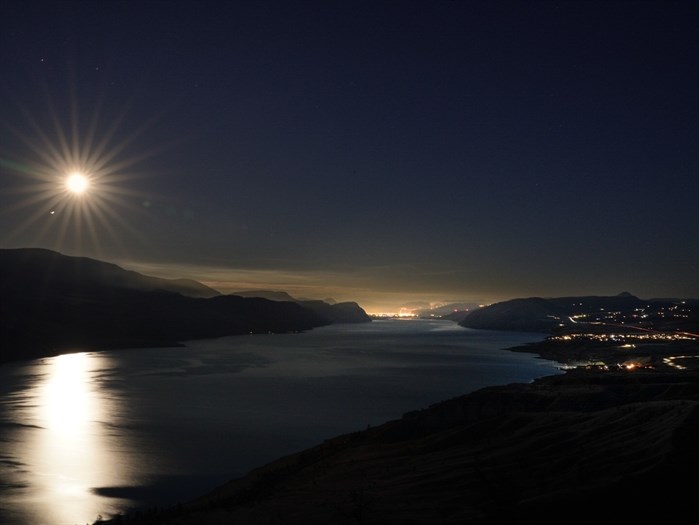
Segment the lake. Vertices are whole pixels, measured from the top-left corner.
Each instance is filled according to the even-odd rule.
[[[83,352],[0,366],[0,523],[7,525],[82,525],[139,506],[166,505],[188,500],[276,458],[316,445],[326,439],[398,418],[404,413],[490,385],[529,381],[542,376],[561,373],[555,363],[504,349],[545,338],[545,334],[513,333],[467,329],[445,320],[386,319],[361,324],[331,325],[304,333],[237,336],[188,342],[182,347]]]

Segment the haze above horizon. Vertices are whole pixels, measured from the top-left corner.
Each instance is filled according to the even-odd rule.
[[[296,297],[355,301],[372,313],[417,303],[458,302],[487,303],[524,296],[615,295],[626,290],[640,297],[699,297],[698,123],[699,119],[699,5],[695,2],[387,2],[264,2],[60,2],[8,0],[0,6],[0,70],[3,77],[0,123],[0,248],[39,247],[99,259],[154,276],[195,279],[225,293],[256,289],[283,290]],[[78,187],[67,178],[78,173],[83,177]]]

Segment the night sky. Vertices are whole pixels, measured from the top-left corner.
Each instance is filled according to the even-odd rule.
[[[489,302],[516,297],[632,293],[641,297],[699,297],[699,2],[297,1],[128,1],[50,2],[2,0],[0,10],[0,248],[39,247],[106,260],[154,276],[195,278],[224,292],[264,288],[287,291],[299,297],[358,301],[368,312],[389,311],[416,301]],[[90,185],[83,195],[68,194],[63,181],[73,170],[85,173]]]

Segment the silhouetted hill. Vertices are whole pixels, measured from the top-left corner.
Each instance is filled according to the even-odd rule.
[[[331,304],[324,301],[316,300],[304,300],[297,303],[315,312],[333,323],[355,323],[372,322],[371,317],[355,302],[343,302]]]
[[[206,290],[190,281],[155,279],[124,270],[113,264],[86,258],[68,257],[49,250],[0,250],[0,362],[51,355],[67,351],[85,349],[172,345],[184,340],[253,333],[301,331],[331,323],[328,319],[294,302],[276,302],[265,299],[218,295],[208,298],[188,297],[174,291],[187,289],[203,294]]]
[[[230,295],[235,295],[243,297],[256,297],[263,298],[275,301],[282,301],[297,302],[297,299],[293,298],[291,295],[284,291],[262,290],[254,290],[250,291],[246,291],[234,292]]]
[[[322,316],[332,323],[352,323],[369,322],[373,319],[355,302],[344,302],[338,303],[331,299],[321,300],[313,300],[299,299],[295,298],[283,291],[256,290],[252,291],[236,292],[232,295],[247,297],[260,297],[276,301],[289,301],[294,302],[311,310]]]
[[[565,315],[566,310],[553,302],[540,298],[528,298],[524,299],[517,299],[493,304],[473,311],[465,316],[459,324],[470,328],[524,331],[538,331],[547,332],[558,324],[560,316]]]
[[[149,279],[157,279],[160,281],[166,281],[166,290],[175,292],[186,296],[193,297],[207,298],[214,297],[221,295],[220,292],[195,280],[181,278],[168,280],[151,277]]]
[[[192,297],[214,297],[221,293],[192,279],[166,279],[148,276],[132,271],[126,270],[114,264],[84,257],[67,256],[51,250],[35,248],[0,250],[0,281],[3,287],[23,288],[28,291],[45,287],[54,290],[72,290],[85,287],[110,287],[146,291],[160,290],[173,292]]]
[[[569,328],[578,325],[613,325],[621,327],[635,327],[668,330],[695,330],[699,325],[699,310],[695,299],[641,299],[626,292],[614,296],[580,296],[553,298],[542,298],[538,297],[515,299],[496,303],[473,311],[464,317],[458,324],[470,328],[504,330],[549,332],[562,328]]]

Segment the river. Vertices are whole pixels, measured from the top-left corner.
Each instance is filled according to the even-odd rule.
[[[301,450],[340,434],[356,431],[400,417],[404,413],[490,385],[529,381],[559,372],[555,364],[530,354],[505,351],[509,347],[541,340],[545,335],[464,329],[451,321],[386,319],[360,324],[327,326],[304,333],[239,336],[187,342],[183,347],[118,350],[98,352],[79,351],[55,357],[0,366],[0,523],[7,525],[81,525],[139,506],[168,505],[191,498],[278,457]]]

